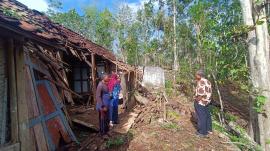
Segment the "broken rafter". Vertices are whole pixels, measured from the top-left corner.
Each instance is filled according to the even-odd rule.
[[[122,69],[127,70],[125,71],[129,71],[131,70],[121,64],[117,61],[112,61],[115,65]]]
[[[62,82],[63,84],[64,82],[65,87],[69,87],[65,80],[64,80],[62,75],[50,65],[48,63],[48,66],[52,73],[55,77],[56,78],[61,80]]]
[[[82,96],[73,91],[68,88],[65,87],[61,85],[57,82],[45,76],[43,77],[46,81],[47,80],[51,82],[57,86],[67,91],[76,96],[80,98],[82,98]]]
[[[92,64],[87,60],[87,58],[83,52],[81,52],[81,56],[82,58],[87,64],[88,65],[92,68]]]
[[[58,69],[63,68],[65,67],[63,66],[58,62],[55,62],[50,58],[48,56],[44,55],[45,54],[39,51],[34,51],[35,54],[47,63],[51,64],[52,65],[56,68]],[[35,48],[40,49],[38,47]]]
[[[93,53],[91,53],[91,62],[92,66],[91,70],[92,69],[91,73],[92,75],[91,74],[92,78],[92,85],[93,99],[94,105],[96,102],[96,65],[95,54]],[[90,102],[90,98],[92,97],[89,96],[88,104]]]
[[[54,62],[58,63],[62,63],[67,66],[69,66],[69,64],[61,60],[60,60],[57,58],[49,54],[48,55],[48,51],[45,50],[44,49],[42,46],[35,44],[34,44],[36,48],[37,48],[44,54],[49,58],[53,60]],[[49,53],[50,52],[51,52],[50,50]]]

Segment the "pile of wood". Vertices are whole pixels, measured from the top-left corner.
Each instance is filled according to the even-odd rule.
[[[157,98],[156,97],[155,93],[153,93],[154,90],[149,89],[140,85],[139,85],[137,89],[137,92],[142,96],[146,98],[151,101],[153,101]]]
[[[154,121],[161,121],[165,122],[168,120],[167,117],[167,112],[168,110],[172,110],[182,115],[191,115],[191,109],[183,104],[174,100],[169,100],[166,95],[167,94],[163,91],[151,91],[144,87],[140,87],[138,91],[139,92],[135,92],[135,98],[139,105],[135,107],[135,111],[138,115],[133,124],[132,127],[135,128],[139,127],[140,125],[144,125],[149,124]]]
[[[158,110],[155,105],[156,104],[152,103],[150,104],[146,107],[138,106],[136,109],[136,110],[138,114],[138,115],[134,122],[132,126],[132,128],[136,128],[142,125],[150,124],[154,119],[158,119],[162,113],[162,111]]]

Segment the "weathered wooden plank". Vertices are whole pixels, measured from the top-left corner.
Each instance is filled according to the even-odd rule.
[[[37,64],[42,65],[37,60],[35,61],[32,57],[30,61],[30,56],[28,54],[24,54],[26,55],[26,62],[29,68],[31,79],[32,80],[31,82],[33,86],[34,90],[35,97],[36,103],[37,103],[40,114],[39,118],[41,118],[42,119],[44,116],[43,106],[40,100],[40,97],[36,86],[37,86],[35,77],[33,69],[35,65]],[[41,123],[43,131],[44,136],[45,136],[48,149],[53,150],[55,149],[55,147],[52,143],[52,141],[50,137],[49,138],[49,133],[47,128],[46,125],[45,121],[43,120],[39,120]],[[31,123],[33,123],[33,120],[36,121],[36,119],[32,119],[31,121],[32,122],[28,124],[28,127],[32,127],[29,125],[35,125]],[[34,68],[37,70],[42,68],[37,67],[39,68]],[[36,64],[31,63],[34,60]]]
[[[149,99],[146,99],[148,98],[141,96],[137,91],[134,93],[135,99],[136,101],[141,104],[145,105],[149,103]]]
[[[70,105],[74,105],[74,101],[73,100],[72,95],[69,91],[65,90],[64,91],[64,95],[67,101],[68,102],[72,104]],[[64,84],[68,87],[66,88],[70,88],[70,87],[67,77],[65,70],[60,70],[62,71],[59,71],[62,76],[62,78],[64,82]],[[58,60],[62,60],[60,61],[64,62],[63,59],[63,52],[58,51],[57,54],[57,55]],[[69,67],[70,65],[66,63],[65,65]]]
[[[96,67],[95,54],[93,53],[91,53],[91,62],[92,66],[91,70],[93,70],[91,72],[92,76],[91,74],[92,78],[92,86],[93,100],[94,104],[96,104]]]
[[[15,52],[16,66],[16,72],[17,90],[18,106],[18,110],[19,134],[19,139],[21,143],[21,150],[24,151],[35,150],[35,147],[33,139],[30,134],[30,131],[27,126],[28,124],[29,117],[28,116],[28,112],[27,99],[25,95],[25,66],[24,53],[22,45],[18,45]]]
[[[47,91],[48,91],[45,85],[43,84],[38,84],[37,87],[38,93],[39,91],[40,100],[42,103],[44,114],[47,115],[55,111],[56,111],[56,107],[55,109],[53,102],[51,100],[50,96]]]
[[[130,113],[121,119],[120,124],[116,125],[116,127],[112,130],[115,132],[122,134],[126,134],[129,130],[135,121],[135,120],[138,115],[138,114],[134,112],[130,112]]]
[[[60,142],[62,138],[64,140],[64,142],[69,143],[71,140],[62,123],[61,124],[61,119],[58,117],[60,116],[56,117],[47,121],[46,122],[48,129],[49,132],[53,142],[56,146],[56,149],[59,149],[61,146]]]
[[[56,98],[59,104],[58,103],[59,106],[63,105],[62,110],[64,113],[67,120],[69,124],[73,124],[72,123],[69,116],[68,112],[66,108],[63,104],[64,104],[64,101],[62,100],[56,87],[56,84],[55,86],[52,82],[50,85],[51,85],[51,89],[52,93]]]
[[[51,99],[54,104],[54,107],[55,105],[57,111],[59,112],[59,116],[61,120],[62,124],[62,125],[65,129],[65,132],[63,128],[62,130],[62,133],[64,133],[66,134],[66,131],[72,139],[74,141],[78,143],[79,143],[76,138],[76,137],[68,124],[67,119],[66,121],[66,116],[64,115],[62,111],[63,107],[59,104],[56,102],[60,102],[56,99],[60,97],[57,97],[58,94],[54,94],[53,92],[53,88],[49,81],[44,81],[49,94]],[[56,89],[55,86],[54,88]]]
[[[98,131],[98,128],[92,124],[90,123],[88,123],[84,121],[74,118],[73,117],[72,122],[73,122],[77,124],[79,124],[86,127],[91,128],[89,129],[93,129],[97,131]]]
[[[34,88],[32,83],[32,79],[29,67],[27,65],[26,70],[25,77],[26,81],[29,81],[26,84],[25,93],[26,91],[26,98],[28,98],[29,106],[29,107],[33,108],[31,109],[32,111],[32,116],[29,118],[34,118],[39,116],[40,114],[35,96]]]
[[[75,136],[67,123],[65,115],[64,115],[62,110],[63,106],[62,102],[63,101],[57,100],[61,98],[59,97],[55,86],[48,81],[44,80],[40,80],[36,82],[37,90],[41,101],[44,108],[44,113],[47,113],[34,121],[33,122],[34,125],[39,122],[42,121],[46,123],[47,133],[47,140],[50,140],[49,144],[51,144],[49,148],[52,150],[58,149],[59,145],[60,138],[63,138],[66,143],[67,141],[67,143],[71,141],[71,139],[77,142],[77,140]],[[51,118],[50,115],[51,115],[53,116]],[[48,113],[52,114],[48,115]]]
[[[4,88],[4,95],[2,105],[2,120],[0,124],[1,124],[1,134],[0,136],[1,140],[0,144],[5,144],[6,142],[6,137],[7,133],[6,129],[7,123],[7,90],[8,92],[7,88],[8,90],[7,86],[8,87],[7,83],[7,79],[5,79],[4,85],[3,90]]]
[[[11,141],[14,143],[18,141],[18,114],[17,99],[16,82],[16,69],[14,59],[14,43],[13,39],[9,39],[8,42],[8,63],[9,81],[9,88],[10,106],[10,116],[12,117],[11,120]]]
[[[0,38],[0,144],[4,144],[6,136],[5,138],[6,130],[5,132],[6,122],[6,114],[4,114],[6,111],[6,91],[7,87],[6,80],[7,77],[6,72],[7,68],[6,66],[7,62],[6,61],[6,57],[3,39]]]
[[[62,86],[63,85],[57,84],[59,83],[49,78],[45,77],[42,77],[45,79],[51,82],[57,86],[67,91],[76,96],[80,98],[82,98],[82,96],[71,90],[67,88]]]
[[[18,143],[14,143],[16,144],[9,144],[5,146],[1,147],[0,148],[1,151],[20,151],[20,144]]]
[[[37,124],[39,125],[35,125],[33,128],[34,134],[35,134],[35,138],[37,142],[37,147],[39,151],[47,151],[48,149],[46,141],[44,134],[44,132],[41,124]]]

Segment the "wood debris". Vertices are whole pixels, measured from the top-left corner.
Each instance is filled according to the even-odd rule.
[[[73,117],[72,122],[73,122],[77,124],[79,124],[83,126],[87,127],[91,129],[93,129],[97,131],[98,131],[98,128],[90,123],[88,123],[84,121],[74,118]]]

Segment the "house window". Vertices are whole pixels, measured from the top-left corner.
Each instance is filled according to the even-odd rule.
[[[97,68],[98,78],[101,78],[102,76],[105,72],[105,67],[101,65],[98,65]]]
[[[80,93],[85,93],[89,92],[90,88],[89,81],[90,74],[89,72],[89,68],[85,67],[74,67],[73,70],[73,78],[74,84],[73,82],[74,90],[75,92]]]

